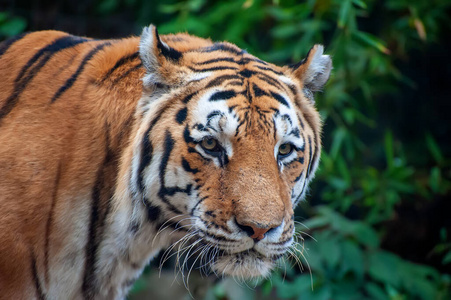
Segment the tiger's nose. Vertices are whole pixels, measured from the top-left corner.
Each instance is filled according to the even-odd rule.
[[[281,224],[275,225],[266,225],[257,223],[243,222],[238,221],[240,220],[235,219],[235,221],[238,227],[245,232],[256,242],[260,241],[261,240],[265,237],[266,233],[275,228],[279,226]]]

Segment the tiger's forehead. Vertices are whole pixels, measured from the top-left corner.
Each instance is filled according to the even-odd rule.
[[[183,62],[190,71],[187,80],[193,82],[199,87],[189,98],[196,98],[190,104],[192,115],[192,130],[197,131],[200,137],[207,133],[215,136],[220,133],[229,136],[240,136],[252,132],[269,136],[280,139],[296,126],[296,110],[293,99],[298,88],[293,80],[284,73],[284,69],[259,59],[231,44],[225,43],[218,43],[210,46],[185,52]]]
[[[259,59],[251,55],[232,44],[226,43],[218,43],[211,46],[189,51],[184,53],[184,60],[185,66],[190,70],[187,80],[193,82],[202,81],[206,83],[202,88],[206,90],[217,88],[217,92],[212,97],[211,101],[222,100],[237,100],[233,105],[268,109],[279,104],[289,107],[290,101],[289,102],[290,95],[296,94],[296,83],[288,76],[284,73],[284,69]],[[244,96],[244,101],[239,97]],[[279,103],[271,103],[274,100]],[[266,98],[261,102],[262,98]]]
[[[261,81],[261,84],[274,87],[275,89],[284,90],[290,89],[293,92],[296,84],[284,73],[284,69],[270,63],[264,61],[252,55],[232,44],[225,43],[217,43],[210,46],[191,50],[184,53],[183,58],[183,64],[190,70],[191,76],[197,80],[208,77],[214,73],[215,77],[215,81],[211,82],[206,88],[221,84],[225,81],[229,81],[227,84],[241,86],[248,81]]]

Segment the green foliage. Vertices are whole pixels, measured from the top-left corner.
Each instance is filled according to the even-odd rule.
[[[25,29],[27,24],[26,20],[24,18],[16,16],[13,16],[7,12],[0,12],[0,40],[22,33]]]
[[[407,262],[401,258],[389,252],[380,249],[380,235],[369,225],[361,221],[350,221],[327,207],[318,207],[315,216],[304,223],[317,241],[311,240],[306,241],[303,247],[308,250],[306,257],[312,271],[315,294],[328,294],[327,299],[363,299],[368,297],[376,299],[446,299],[450,296],[449,291],[449,277],[442,275],[432,268]],[[312,293],[308,287],[292,296],[300,296],[304,299],[304,293]],[[309,275],[303,275],[299,277],[309,278]],[[278,295],[282,298],[284,291]]]

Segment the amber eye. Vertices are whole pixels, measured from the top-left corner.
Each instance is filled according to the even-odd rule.
[[[285,144],[280,145],[278,153],[279,156],[284,157],[288,156],[293,151],[293,147],[292,145],[288,143],[283,143]]]
[[[202,140],[201,145],[202,148],[211,154],[221,152],[221,148],[217,140],[213,138],[206,138]]]

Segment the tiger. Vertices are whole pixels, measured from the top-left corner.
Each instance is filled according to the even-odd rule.
[[[103,40],[75,36],[59,31],[37,31],[10,38],[0,44],[0,292],[3,299],[124,299],[147,264],[163,250],[192,255],[213,274],[244,279],[266,278],[295,243],[294,208],[305,196],[320,159],[322,122],[314,100],[315,92],[322,90],[331,73],[332,61],[319,44],[313,46],[304,59],[297,63],[280,67],[264,61],[228,42],[216,42],[184,33],[160,35],[154,25],[143,28],[142,35],[119,39]]]

